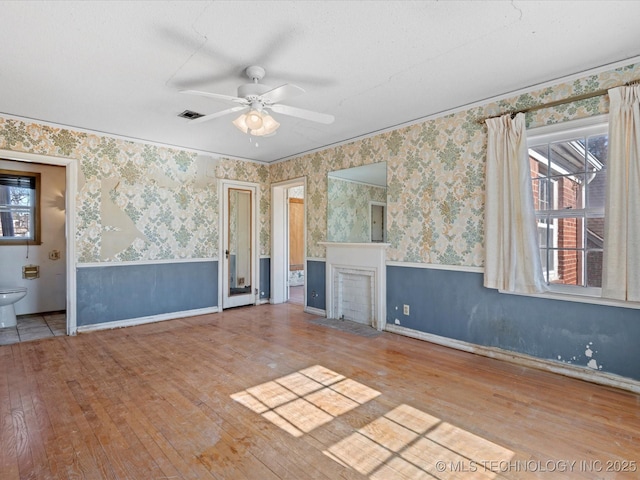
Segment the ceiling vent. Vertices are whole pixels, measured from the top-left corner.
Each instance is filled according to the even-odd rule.
[[[186,110],[179,114],[178,115],[179,117],[189,119],[196,119],[204,116],[204,115],[194,111],[188,110]]]

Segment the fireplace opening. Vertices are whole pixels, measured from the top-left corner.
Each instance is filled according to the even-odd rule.
[[[373,271],[364,269],[342,268],[335,268],[334,288],[335,308],[334,317],[349,320],[368,325],[373,326],[374,315],[375,295],[374,286],[375,284]]]

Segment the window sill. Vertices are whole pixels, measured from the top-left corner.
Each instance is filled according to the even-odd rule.
[[[580,303],[584,303],[615,307],[636,309],[640,309],[640,302],[630,302],[604,298],[600,296],[600,288],[584,289],[588,290],[581,294],[577,294],[566,290],[559,286],[551,286],[552,290],[544,293],[532,294],[499,290],[500,293],[540,298],[544,299],[566,301]]]
[[[42,242],[38,241],[28,240],[0,240],[0,246],[6,245],[7,246],[38,246],[42,245]]]

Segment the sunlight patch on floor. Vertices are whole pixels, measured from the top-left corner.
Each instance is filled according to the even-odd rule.
[[[324,453],[339,463],[373,479],[386,479],[390,478],[405,479],[435,478],[444,479],[459,478],[462,474],[465,479],[493,479],[498,474],[484,467],[487,461],[508,461],[515,454],[509,450],[412,407],[403,404],[378,418],[332,446]]]
[[[379,392],[322,366],[316,365],[233,394],[231,398],[257,413],[292,435],[298,437],[371,400],[378,396]]]

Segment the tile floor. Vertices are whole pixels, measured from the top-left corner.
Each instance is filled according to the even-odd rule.
[[[66,314],[63,312],[56,312],[52,313],[27,315],[17,316],[17,327],[9,327],[0,329],[0,345],[5,345],[27,341],[66,335]]]

